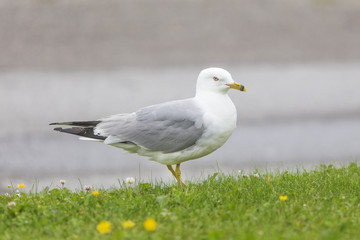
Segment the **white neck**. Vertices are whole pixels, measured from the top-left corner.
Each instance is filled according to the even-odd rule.
[[[198,91],[195,97],[202,106],[210,112],[217,112],[220,114],[226,114],[229,112],[233,112],[237,113],[235,107],[228,94],[211,91]]]
[[[208,97],[215,96],[213,97],[218,96],[227,96],[228,90],[230,89],[226,88],[219,90],[218,88],[218,91],[214,91],[209,89],[210,90],[205,89],[201,89],[201,91],[198,87],[196,90],[196,94],[195,97],[201,97],[205,96]]]
[[[236,109],[228,94],[211,91],[198,91],[195,97],[196,101],[204,112],[204,122],[208,126],[214,126],[215,129],[219,129],[219,128],[224,130],[224,136],[226,136],[224,141],[226,141],[236,127],[237,116]]]

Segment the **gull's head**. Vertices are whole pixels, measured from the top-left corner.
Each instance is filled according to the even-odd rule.
[[[203,70],[202,70],[199,75],[197,81],[197,93],[202,92],[216,92],[224,94],[226,94],[230,88],[246,92],[246,88],[242,85],[234,81],[230,73],[224,69],[220,68],[208,68]]]

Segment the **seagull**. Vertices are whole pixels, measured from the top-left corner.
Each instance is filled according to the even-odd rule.
[[[77,135],[82,140],[92,140],[104,143],[108,145],[120,148],[132,153],[136,153],[166,166],[176,179],[179,187],[185,186],[181,179],[180,163],[187,161],[200,158],[213,152],[222,146],[228,139],[236,128],[237,116],[236,108],[227,93],[232,89],[246,92],[246,87],[234,81],[230,73],[222,68],[206,68],[200,72],[197,80],[195,97],[186,99],[167,102],[142,108],[135,112],[118,114],[94,121],[55,122],[49,125],[56,125],[73,126],[64,128],[60,127],[54,128],[55,131]],[[176,165],[175,171],[172,165]]]

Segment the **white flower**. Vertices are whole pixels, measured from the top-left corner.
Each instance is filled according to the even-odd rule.
[[[64,186],[66,182],[66,181],[62,179],[61,181],[60,179],[60,184]]]
[[[6,197],[10,197],[10,194],[9,193],[5,193],[4,196]]]
[[[130,177],[126,178],[126,183],[130,185],[133,184],[134,184],[135,180],[133,177]]]
[[[253,175],[255,178],[259,178],[260,177],[258,173],[256,173]]]
[[[7,206],[10,207],[16,206],[16,203],[14,202],[9,202],[8,201]]]
[[[168,209],[163,209],[163,210],[160,214],[165,217],[168,216],[172,215],[170,214],[172,213],[167,210]]]
[[[244,178],[249,178],[249,175],[245,173],[243,173],[242,176]]]
[[[90,185],[86,185],[85,187],[84,185],[84,191],[85,189],[88,193],[92,188],[92,186]]]

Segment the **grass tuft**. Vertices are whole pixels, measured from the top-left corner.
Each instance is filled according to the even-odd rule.
[[[179,189],[175,184],[170,185],[160,181],[155,184],[137,181],[132,186],[119,181],[119,188],[83,190],[74,193],[65,187],[51,189],[47,187],[40,192],[37,188],[37,182],[28,195],[12,186],[10,194],[0,195],[0,239],[63,239],[265,239],[354,239],[360,237],[360,166],[356,163],[352,163],[347,166],[337,168],[332,165],[323,165],[311,171],[304,171],[273,173],[259,173],[249,176],[239,175],[226,175],[220,172],[216,173],[200,183],[189,183],[185,189]],[[92,194],[94,190],[100,194]]]

